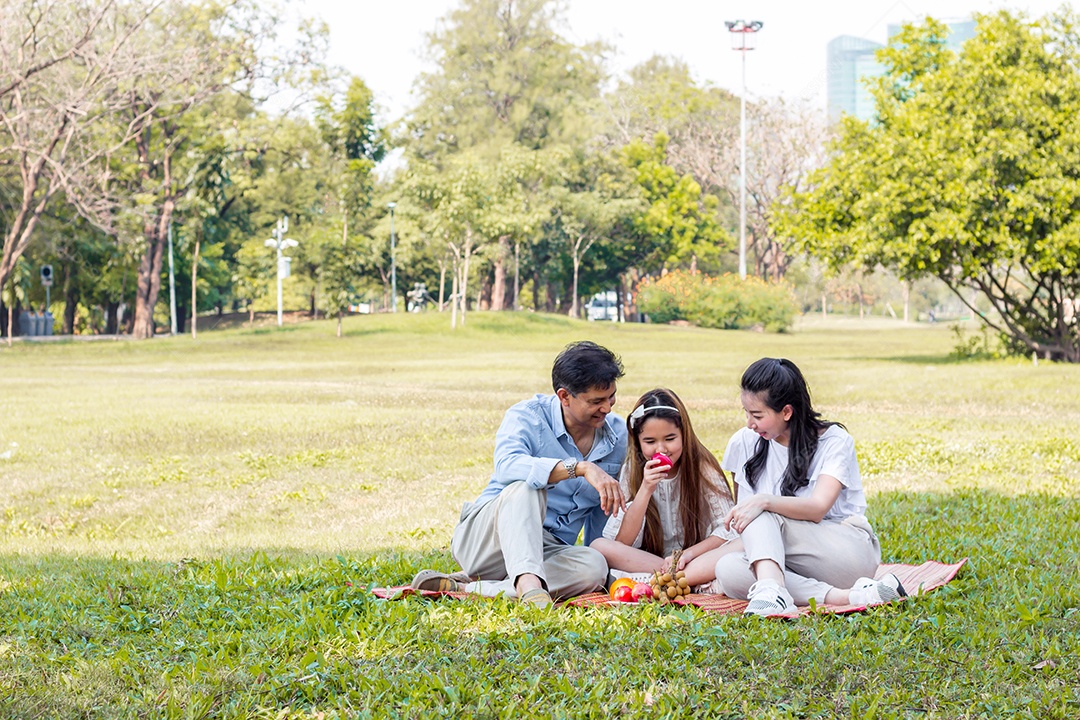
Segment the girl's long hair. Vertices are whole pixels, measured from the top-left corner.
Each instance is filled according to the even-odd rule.
[[[721,489],[707,472],[710,468],[721,480],[724,476],[716,457],[697,439],[684,405],[675,393],[662,387],[645,393],[639,398],[634,407],[645,406],[645,414],[634,421],[628,416],[627,421],[629,444],[627,459],[631,500],[636,496],[642,485],[644,465],[647,461],[641,450],[639,436],[645,421],[654,417],[668,419],[682,431],[682,452],[679,462],[680,503],[679,512],[684,530],[683,547],[690,547],[705,539],[710,529],[711,511],[709,493],[731,496],[725,482]],[[662,556],[664,536],[657,504],[651,497],[645,516],[642,549],[655,555]],[[649,410],[658,406],[673,407],[677,410],[660,409]]]
[[[843,424],[822,420],[820,413],[813,410],[808,386],[801,372],[795,364],[785,359],[763,358],[750,365],[742,376],[741,385],[742,391],[755,394],[769,409],[779,413],[789,404],[793,410],[789,423],[788,464],[781,483],[781,495],[792,496],[809,483],[809,468],[817,449],[821,433],[830,426]],[[759,438],[754,455],[743,465],[748,484],[755,489],[758,477],[765,467],[769,444],[765,438]]]

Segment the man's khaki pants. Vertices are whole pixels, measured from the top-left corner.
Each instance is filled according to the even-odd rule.
[[[523,574],[531,573],[539,577],[551,595],[556,598],[566,598],[601,589],[607,577],[608,567],[602,555],[592,548],[565,545],[543,527],[546,510],[546,490],[535,490],[523,482],[515,482],[506,486],[496,498],[478,507],[473,503],[466,503],[453,535],[451,549],[453,557],[468,575],[479,580],[466,585],[466,591],[486,596],[495,596],[501,593],[512,598],[517,596],[515,585],[516,579]]]

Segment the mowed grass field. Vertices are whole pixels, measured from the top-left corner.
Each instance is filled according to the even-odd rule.
[[[1025,360],[957,361],[949,355],[955,340],[948,328],[872,320],[806,320],[788,335],[578,322],[556,316],[477,313],[456,333],[436,314],[349,318],[339,340],[330,321],[270,330],[232,330],[150,342],[24,343],[0,350],[0,717],[612,717],[1075,717],[1080,715],[1080,552],[1080,368]],[[543,612],[505,602],[376,601],[365,588],[405,583],[421,567],[453,568],[448,542],[462,502],[473,499],[488,481],[495,432],[507,406],[536,392],[550,392],[550,363],[562,345],[591,338],[622,355],[626,368],[616,412],[628,410],[639,392],[669,386],[687,402],[698,434],[718,454],[743,420],[737,382],[745,366],[761,356],[784,356],[801,365],[822,414],[845,424],[856,440],[873,521],[889,562],[971,559],[950,586],[913,601],[852,616],[769,623],[652,606]]]

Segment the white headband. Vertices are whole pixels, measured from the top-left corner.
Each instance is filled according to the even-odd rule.
[[[669,410],[678,414],[679,412],[677,408],[665,405],[658,405],[646,407],[645,405],[639,405],[631,414],[629,417],[629,425],[631,429],[634,429],[636,422],[644,417],[646,413],[658,410]]]

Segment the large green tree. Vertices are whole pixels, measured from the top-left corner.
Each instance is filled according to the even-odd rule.
[[[430,161],[471,148],[484,147],[495,157],[510,143],[534,150],[578,141],[602,79],[599,47],[577,47],[558,33],[560,5],[552,0],[466,0],[448,15],[429,37],[429,52],[438,69],[418,78],[416,91],[420,101],[407,117],[408,155]]]
[[[904,280],[935,275],[974,310],[973,291],[993,308],[981,317],[1014,345],[1056,359],[1080,363],[1080,340],[1075,311],[1080,285],[1080,43],[1076,15],[1063,13],[1036,20],[1003,12],[978,17],[978,33],[955,54],[943,44],[947,27],[935,21],[905,28],[880,55],[888,70],[874,88],[878,116],[870,123],[846,118],[827,164],[812,177],[812,190],[793,194],[793,204],[783,212],[779,232],[802,238],[805,247],[837,268],[850,265],[871,269],[879,264],[895,270]]]

